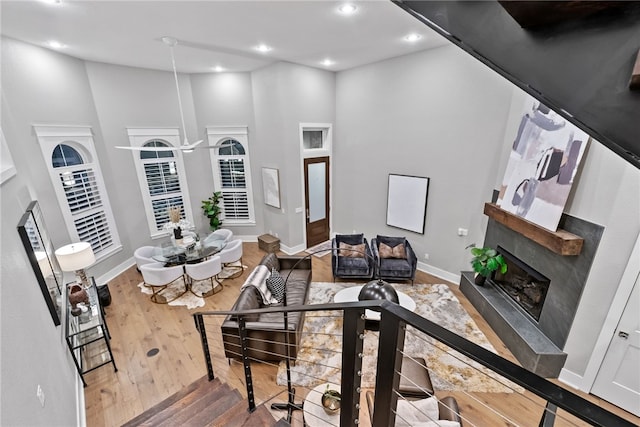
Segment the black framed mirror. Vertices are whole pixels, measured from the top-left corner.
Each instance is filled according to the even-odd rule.
[[[37,201],[32,201],[28,206],[17,227],[21,239],[51,315],[55,325],[60,325],[62,298],[61,286],[62,280],[62,271],[55,257],[54,248],[46,229],[42,212]]]

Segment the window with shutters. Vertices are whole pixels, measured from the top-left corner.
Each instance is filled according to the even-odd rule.
[[[98,260],[120,248],[120,243],[103,179],[95,151],[93,136],[89,127],[46,126],[35,126],[36,131],[50,174],[72,241],[82,241],[90,243]]]
[[[168,211],[170,207],[180,207],[181,218],[193,224],[191,209],[188,197],[187,184],[181,150],[159,151],[151,148],[167,148],[179,146],[179,136],[178,129],[150,129],[128,128],[130,145],[140,147],[149,147],[150,150],[132,151],[134,158],[151,237],[165,236],[168,232],[162,227],[170,221]]]
[[[225,225],[255,225],[255,218],[252,195],[247,131],[246,127],[208,127],[207,132],[210,146],[218,147],[211,150],[212,164],[215,191],[220,191],[222,195],[222,218]]]

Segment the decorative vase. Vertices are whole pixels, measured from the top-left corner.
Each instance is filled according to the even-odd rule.
[[[486,279],[486,277],[485,276],[478,273],[477,272],[474,279],[474,283],[478,286],[484,286]]]
[[[70,311],[73,316],[77,316],[81,314],[82,310],[77,306],[80,303],[84,303],[85,305],[89,305],[89,297],[87,292],[80,284],[74,283],[68,285],[68,298],[71,305]]]
[[[399,304],[399,298],[395,289],[388,283],[382,280],[378,279],[369,282],[363,286],[358,296],[358,300],[362,301],[365,300],[387,300]]]
[[[323,394],[321,400],[322,405],[326,412],[330,414],[333,414],[340,410],[341,396],[340,392],[336,390],[332,390],[328,389]]]
[[[182,238],[182,234],[181,229],[179,226],[173,229],[174,237],[177,240]]]

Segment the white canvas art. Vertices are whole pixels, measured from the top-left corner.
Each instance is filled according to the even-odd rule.
[[[280,200],[279,177],[278,169],[268,168],[262,168],[262,175],[264,196],[265,204],[278,208],[280,208]]]
[[[556,231],[577,170],[590,137],[584,132],[532,97],[524,110],[513,144],[497,203],[502,209],[515,214],[551,231]]]

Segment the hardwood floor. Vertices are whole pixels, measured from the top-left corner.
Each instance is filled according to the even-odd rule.
[[[249,267],[239,278],[225,280],[222,291],[205,300],[206,305],[196,310],[152,303],[147,295],[142,293],[137,285],[142,281],[142,277],[133,266],[108,284],[113,302],[106,309],[106,317],[112,337],[111,344],[118,371],[107,365],[85,375],[87,386],[85,390],[86,417],[88,426],[120,426],[206,374],[206,369],[200,339],[195,327],[192,315],[195,311],[216,310],[227,310],[233,305],[248,274],[264,255],[256,243],[244,243],[243,263]],[[529,425],[537,426],[544,403],[527,395],[491,393],[449,393],[457,398],[467,426]],[[458,289],[456,283],[449,286],[501,356],[516,362],[510,352]],[[256,396],[272,396],[283,390],[275,381],[276,367],[258,363],[253,369]],[[222,356],[213,359],[215,373],[224,381],[244,394],[242,365],[238,363],[229,364]],[[313,257],[313,281],[333,281],[329,254],[321,258]],[[639,419],[594,396],[578,394],[640,425]],[[443,283],[443,280],[419,271],[415,283]],[[503,413],[514,422],[498,419],[491,408]],[[302,425],[301,414],[296,412],[293,425]],[[361,418],[361,425],[368,425],[368,415]],[[286,395],[281,394],[275,401],[286,401]],[[159,350],[155,356],[146,354],[153,349]],[[282,417],[282,413],[274,412],[274,417]],[[574,425],[559,423],[555,425]]]

